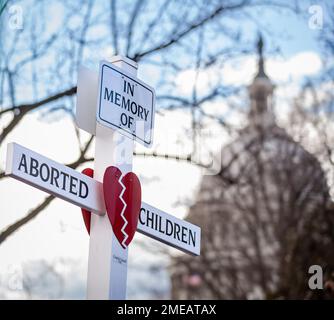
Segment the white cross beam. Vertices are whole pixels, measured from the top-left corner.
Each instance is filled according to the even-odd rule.
[[[62,164],[56,162],[44,156],[22,146],[16,143],[9,143],[7,147],[7,157],[6,174],[14,178],[58,197],[75,205],[92,212],[96,215],[104,216],[106,211],[103,194],[103,187],[102,183]],[[150,205],[143,201],[141,205],[137,229],[137,231],[150,237],[189,254],[196,255],[200,255],[200,241],[201,231],[199,227],[184,220],[178,218]],[[110,224],[108,229],[111,230]]]
[[[123,57],[115,56],[108,62],[101,62],[99,75],[85,68],[79,69],[78,82],[76,119],[78,127],[96,136],[94,171],[94,178],[90,178],[39,154],[14,143],[8,144],[7,153],[6,174],[49,193],[53,194],[93,213],[91,218],[87,289],[87,299],[126,299],[126,292],[128,247],[123,248],[118,241],[111,227],[106,210],[103,192],[103,178],[106,168],[113,166],[117,167],[124,174],[132,171],[132,164],[134,140],[146,146],[151,146],[153,141],[154,110],[155,98],[154,90],[146,84],[136,78],[137,66],[135,62]],[[196,255],[200,255],[200,243],[201,231],[199,227],[177,218],[143,202],[140,209],[137,231],[188,253]],[[132,100],[126,99],[118,93],[124,91]]]

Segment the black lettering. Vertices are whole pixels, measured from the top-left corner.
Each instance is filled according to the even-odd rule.
[[[187,235],[186,230],[187,232],[187,228],[183,226],[182,227],[181,238],[183,243],[187,243],[186,237]]]
[[[131,96],[134,96],[134,85],[131,85],[129,82],[128,85],[127,90],[128,88],[127,93],[129,93],[130,91]]]
[[[195,248],[196,238],[196,232],[193,232],[190,228],[189,231],[189,243],[191,239],[192,243],[192,244]]]
[[[78,179],[72,176],[70,176],[70,190],[69,188],[70,193],[74,194],[75,196],[77,193],[76,189],[77,185],[76,182],[77,184]]]
[[[58,179],[60,175],[59,171],[56,168],[52,167],[51,168],[51,185],[56,185],[59,189]]]
[[[24,168],[24,171],[27,175],[28,171],[27,173],[28,169],[27,171],[26,155],[24,154],[23,153],[19,164],[18,170],[21,171],[21,166],[25,167]]]
[[[166,235],[171,236],[173,233],[173,226],[172,222],[168,219],[166,219]],[[169,229],[170,226],[170,231]]]
[[[128,121],[127,120],[127,115],[124,113],[122,113],[120,118],[121,122],[121,124],[125,126],[125,124],[126,126]]]
[[[129,99],[125,100],[127,99],[123,96],[122,97],[122,103],[121,107],[129,111],[130,101]]]
[[[128,128],[130,128],[133,123],[134,118],[130,116],[129,115],[128,122]]]
[[[30,165],[30,172],[29,174],[34,177],[37,177],[39,173],[38,172],[38,168],[39,164],[37,160],[33,158],[31,158]]]
[[[114,103],[118,106],[121,106],[120,101],[121,95],[120,94],[116,92],[115,95],[115,99]]]
[[[108,91],[108,88],[105,87],[104,100],[109,100],[107,101],[113,102],[113,92],[111,89],[109,93]]]
[[[50,176],[50,170],[47,164],[43,163],[40,167],[40,176],[42,180],[43,181],[45,182],[49,180]],[[46,171],[46,177],[43,177],[43,172],[43,168],[47,169],[45,170],[44,171]]]
[[[134,87],[133,83],[132,85],[124,80],[124,82],[123,91],[127,93],[128,94],[130,93],[132,97],[134,94]]]
[[[162,218],[163,217],[159,216],[159,232],[164,234],[165,233],[164,230],[161,229],[162,222]]]
[[[179,240],[180,241],[179,235],[180,231],[180,226],[176,223],[173,225],[175,226],[174,233],[174,238]]]
[[[137,112],[137,106],[136,102],[133,101],[130,106],[132,114],[136,114]]]
[[[145,121],[147,121],[147,119],[149,112],[148,110],[144,108],[144,111]]]
[[[142,212],[146,212],[144,208],[142,208],[140,209],[139,220],[142,225],[145,225],[145,221],[143,220],[142,219]]]
[[[143,118],[143,112],[144,110],[142,106],[138,105],[138,118],[139,116],[142,120]]]
[[[69,175],[63,172],[61,172],[61,174],[63,177],[63,181],[62,190],[66,190],[65,185],[66,187],[66,178],[70,177],[69,176]]]
[[[158,218],[154,219],[154,229],[157,230],[158,230],[158,219],[156,219]]]
[[[152,216],[150,217],[149,218],[150,211],[147,210],[146,213],[146,226],[149,226],[149,221],[151,224],[150,228],[151,227],[153,230],[154,213],[152,212],[151,211]]]
[[[84,198],[86,198],[88,195],[88,186],[84,181],[80,180],[79,185],[79,197]]]

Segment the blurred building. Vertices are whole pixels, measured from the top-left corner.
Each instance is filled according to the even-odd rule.
[[[257,45],[258,57],[258,72],[248,89],[250,101],[248,126],[241,131],[237,140],[221,150],[222,164],[220,173],[214,176],[208,175],[203,177],[195,203],[190,209],[186,219],[202,227],[202,245],[200,257],[181,255],[174,259],[171,267],[172,299],[228,299],[277,298],[305,298],[309,292],[308,285],[308,267],[313,264],[328,265],[333,262],[333,210],[329,210],[329,193],[325,175],[318,160],[292,139],[286,132],[276,124],[273,109],[273,99],[274,85],[265,73],[263,53],[263,42],[260,37]]]

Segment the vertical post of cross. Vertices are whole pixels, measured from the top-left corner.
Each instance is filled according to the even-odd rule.
[[[107,215],[102,216],[92,215],[91,220],[89,251],[87,289],[87,299],[113,299],[121,300],[126,298],[127,267],[128,257],[128,248],[124,249],[117,240],[113,232]],[[118,167],[124,174],[132,170],[132,159],[133,155],[134,141],[128,138],[116,131],[106,127],[96,122],[96,138],[95,151],[94,174],[94,178],[102,183],[104,173],[106,168],[112,165]],[[137,76],[137,63],[127,58],[119,56],[114,56],[109,61],[133,76]]]

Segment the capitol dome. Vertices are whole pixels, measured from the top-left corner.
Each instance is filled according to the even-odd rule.
[[[333,254],[329,254],[333,247],[333,240],[328,237],[330,233],[329,216],[332,212],[328,210],[329,192],[325,175],[318,160],[290,137],[287,132],[276,124],[272,104],[274,85],[265,73],[263,54],[263,42],[260,37],[258,44],[258,72],[248,89],[250,101],[248,124],[240,133],[236,140],[221,150],[221,169],[219,175],[207,175],[203,176],[195,203],[190,209],[186,219],[202,227],[202,241],[201,256],[197,257],[181,255],[173,259],[171,267],[172,299],[222,299],[283,298],[305,298],[308,293],[308,270],[311,265],[333,262]]]

